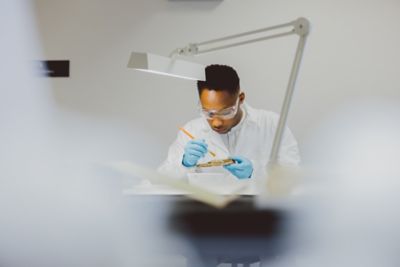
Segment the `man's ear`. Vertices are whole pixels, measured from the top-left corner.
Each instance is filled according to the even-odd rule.
[[[245,99],[245,93],[244,92],[240,92],[239,97],[239,103],[242,104]]]

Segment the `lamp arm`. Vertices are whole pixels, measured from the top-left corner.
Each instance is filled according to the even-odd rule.
[[[270,156],[269,159],[269,168],[270,168],[277,164],[279,151],[286,124],[287,119],[292,98],[299,70],[300,65],[304,50],[307,35],[303,35],[305,36],[300,36],[298,43],[296,52],[294,60],[292,66],[291,72],[288,83],[285,96],[281,110],[277,128],[275,134]]]
[[[308,34],[309,28],[309,21],[304,18],[298,18],[297,20],[290,22],[269,27],[256,30],[233,35],[211,40],[198,43],[190,43],[182,48],[178,48],[174,50],[170,53],[170,57],[174,57],[177,55],[187,56],[190,55],[196,55],[224,49],[265,40],[277,38],[294,34],[298,34],[300,36],[304,36]],[[290,26],[294,27],[290,31],[282,33],[273,34],[268,36],[250,39],[245,41],[237,41],[230,44],[222,45],[213,47],[206,49],[200,49],[202,46],[214,44],[235,39],[252,35],[277,29],[290,27]]]
[[[199,45],[208,45],[210,44],[219,42],[233,39],[242,37],[259,33],[268,31],[275,30],[281,28],[285,28],[290,26],[294,26],[295,21],[287,23],[264,28],[246,32],[238,34],[228,36],[220,38],[202,42],[200,43],[196,43]]]
[[[232,44],[224,45],[212,48],[200,50],[198,49],[196,53],[196,55],[224,49],[233,47],[247,44],[265,40],[272,39],[285,36],[294,34],[293,30],[288,32],[282,33],[258,38],[245,41],[237,42]]]

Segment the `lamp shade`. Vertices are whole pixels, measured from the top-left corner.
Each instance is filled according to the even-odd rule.
[[[187,79],[192,80],[205,80],[205,66],[197,63],[190,62],[183,60],[160,56],[152,54],[146,53],[136,52],[132,52],[128,64],[128,68],[133,68],[137,70],[165,75],[175,77]]]

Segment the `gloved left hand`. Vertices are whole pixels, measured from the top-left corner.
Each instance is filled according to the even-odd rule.
[[[253,172],[253,167],[251,161],[244,157],[240,156],[235,156],[230,158],[236,162],[234,163],[229,165],[225,165],[224,168],[231,172],[233,175],[240,179],[245,179],[250,178]]]

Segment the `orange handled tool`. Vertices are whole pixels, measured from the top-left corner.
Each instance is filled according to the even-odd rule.
[[[195,139],[195,137],[185,129],[183,127],[180,127],[178,128],[190,138],[193,139]],[[216,154],[213,152],[209,150],[207,151],[209,152],[211,156],[216,157]]]

